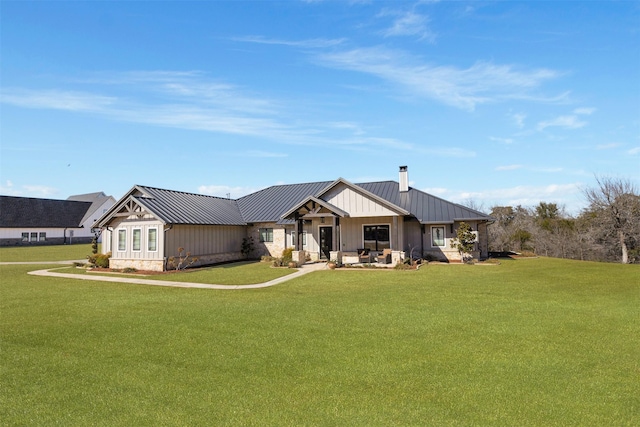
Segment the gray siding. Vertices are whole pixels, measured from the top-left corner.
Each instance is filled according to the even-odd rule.
[[[242,226],[220,226],[212,225],[208,226],[188,225],[178,225],[166,232],[166,257],[178,256],[180,247],[184,248],[184,252],[189,252],[195,256],[200,256],[204,255],[240,252],[242,240],[246,235],[246,228]]]

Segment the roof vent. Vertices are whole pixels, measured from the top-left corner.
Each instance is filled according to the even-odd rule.
[[[407,192],[409,188],[408,179],[408,175],[407,166],[400,166],[399,171],[399,191],[402,192]]]

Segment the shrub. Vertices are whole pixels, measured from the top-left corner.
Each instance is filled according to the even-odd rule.
[[[109,266],[109,259],[111,255],[111,252],[110,252],[106,254],[95,254],[88,256],[87,257],[89,264],[90,264],[95,267],[102,268],[108,268]]]
[[[136,268],[128,267],[127,267],[122,270],[123,273],[134,273],[138,271]]]
[[[288,248],[284,249],[282,253],[282,259],[284,264],[288,264],[289,261],[292,261],[292,254],[294,250],[293,246]]]

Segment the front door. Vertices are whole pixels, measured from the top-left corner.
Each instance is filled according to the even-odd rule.
[[[320,253],[321,259],[325,259],[330,260],[330,252],[332,249],[333,244],[332,243],[332,227],[319,227],[320,240]]]

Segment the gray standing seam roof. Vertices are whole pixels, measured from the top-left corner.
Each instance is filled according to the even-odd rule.
[[[235,200],[136,185],[128,194],[158,218],[168,224],[221,225],[245,225],[249,223],[270,222],[283,224],[293,222],[282,218],[284,214],[296,205],[313,196],[317,197],[335,181],[323,181],[308,183],[271,186]],[[463,220],[493,220],[490,216],[410,187],[408,192],[400,192],[398,183],[393,181],[353,184],[368,192],[408,212],[422,224],[439,223],[450,223]]]
[[[238,208],[237,202],[234,200],[211,196],[202,195],[142,186],[135,186],[141,192],[132,196],[135,200],[167,224],[220,225],[246,225]]]

